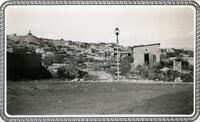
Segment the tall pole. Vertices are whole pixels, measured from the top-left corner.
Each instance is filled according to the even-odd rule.
[[[119,38],[118,40],[119,32],[119,28],[116,28],[115,31],[117,44],[117,78],[119,82],[120,74],[120,70],[119,72],[120,68],[119,66],[120,64],[119,59],[120,61],[119,57],[120,59],[119,54]]]
[[[117,37],[117,72],[118,82],[119,80],[120,71],[118,70],[120,70],[119,63],[119,45],[118,34]]]

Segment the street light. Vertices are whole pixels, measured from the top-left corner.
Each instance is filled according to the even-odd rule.
[[[119,35],[119,29],[118,26],[115,30],[116,35]]]
[[[119,32],[119,28],[117,28],[119,27],[115,28],[116,39],[117,45],[117,72],[118,82],[119,80],[119,75],[120,73],[119,68],[120,70],[119,63],[119,38],[118,40]]]
[[[118,35],[119,37],[119,29],[118,26],[115,30],[115,33],[117,37],[117,44],[119,44]]]

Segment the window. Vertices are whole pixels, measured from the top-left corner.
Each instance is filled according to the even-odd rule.
[[[156,63],[156,55],[153,55],[153,63]]]

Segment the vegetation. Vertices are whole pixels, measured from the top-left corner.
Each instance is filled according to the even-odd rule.
[[[127,57],[122,58],[120,62],[120,67],[121,75],[123,76],[129,74],[130,71],[132,66],[131,67],[131,63],[133,63],[134,59],[133,61],[133,57],[129,56],[125,56]]]
[[[44,57],[43,60],[44,65],[47,67],[53,64],[53,60],[54,56],[52,55],[48,55]]]
[[[88,73],[80,70],[81,69],[79,69],[74,65],[70,65],[68,66],[63,66],[59,68],[58,69],[58,74],[60,77],[61,78],[65,79],[69,79],[72,80],[70,79],[81,78],[87,78],[88,77]]]
[[[183,66],[183,70],[185,70],[189,72],[187,73],[183,73],[173,70],[173,68],[169,68],[167,69],[169,70],[165,71],[160,70],[165,67],[171,67],[171,62],[161,62],[159,63],[151,66],[143,65],[138,65],[134,71],[132,72],[134,75],[138,75],[140,78],[141,79],[159,80],[161,80],[169,82],[175,81],[176,78],[180,77],[183,82],[192,82],[193,80],[193,67],[187,63],[186,62],[184,62],[182,66]],[[186,66],[184,63],[188,64]]]
[[[26,51],[31,49],[34,51],[38,48],[44,51],[39,52],[42,54],[42,60],[43,66],[47,69],[47,67],[57,63],[55,69],[48,68],[50,70],[57,70],[60,77],[66,79],[81,78],[87,76],[87,72],[83,72],[84,69],[95,71],[103,71],[115,77],[117,71],[116,58],[113,58],[113,52],[111,51],[116,51],[116,44],[112,43],[88,43],[68,41],[67,42],[63,39],[57,40],[45,39],[36,37],[32,35],[26,36],[20,36],[14,35],[16,36],[7,36],[8,47],[20,46],[19,50],[26,50],[19,53],[27,53],[32,51]],[[181,49],[175,49],[171,51],[162,51],[161,55],[161,60],[159,64],[155,64],[150,66],[144,65],[140,65],[135,68],[133,65],[134,60],[132,56],[126,56],[120,59],[120,75],[127,78],[137,76],[138,79],[143,79],[174,81],[177,77],[181,77],[184,82],[192,81],[193,71],[193,67],[187,60],[183,60],[183,57],[193,57],[193,51]],[[174,58],[178,58],[181,60],[183,73],[171,70],[173,69],[173,60],[169,59],[173,57]],[[125,50],[127,49],[120,45],[119,51]],[[162,71],[163,68],[168,68],[168,71]],[[57,67],[67,64],[66,65],[57,69]],[[104,55],[108,52],[108,56]],[[26,46],[30,44],[32,46]],[[20,43],[15,43],[18,41]],[[37,53],[36,51],[32,53]]]

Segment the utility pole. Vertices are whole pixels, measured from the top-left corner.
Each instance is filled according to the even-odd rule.
[[[120,68],[119,66],[120,64],[119,59],[120,61],[119,57],[120,59],[119,54],[119,38],[118,40],[119,33],[119,29],[118,26],[115,30],[116,37],[117,47],[117,77],[119,82],[120,74],[120,70],[119,72]]]

